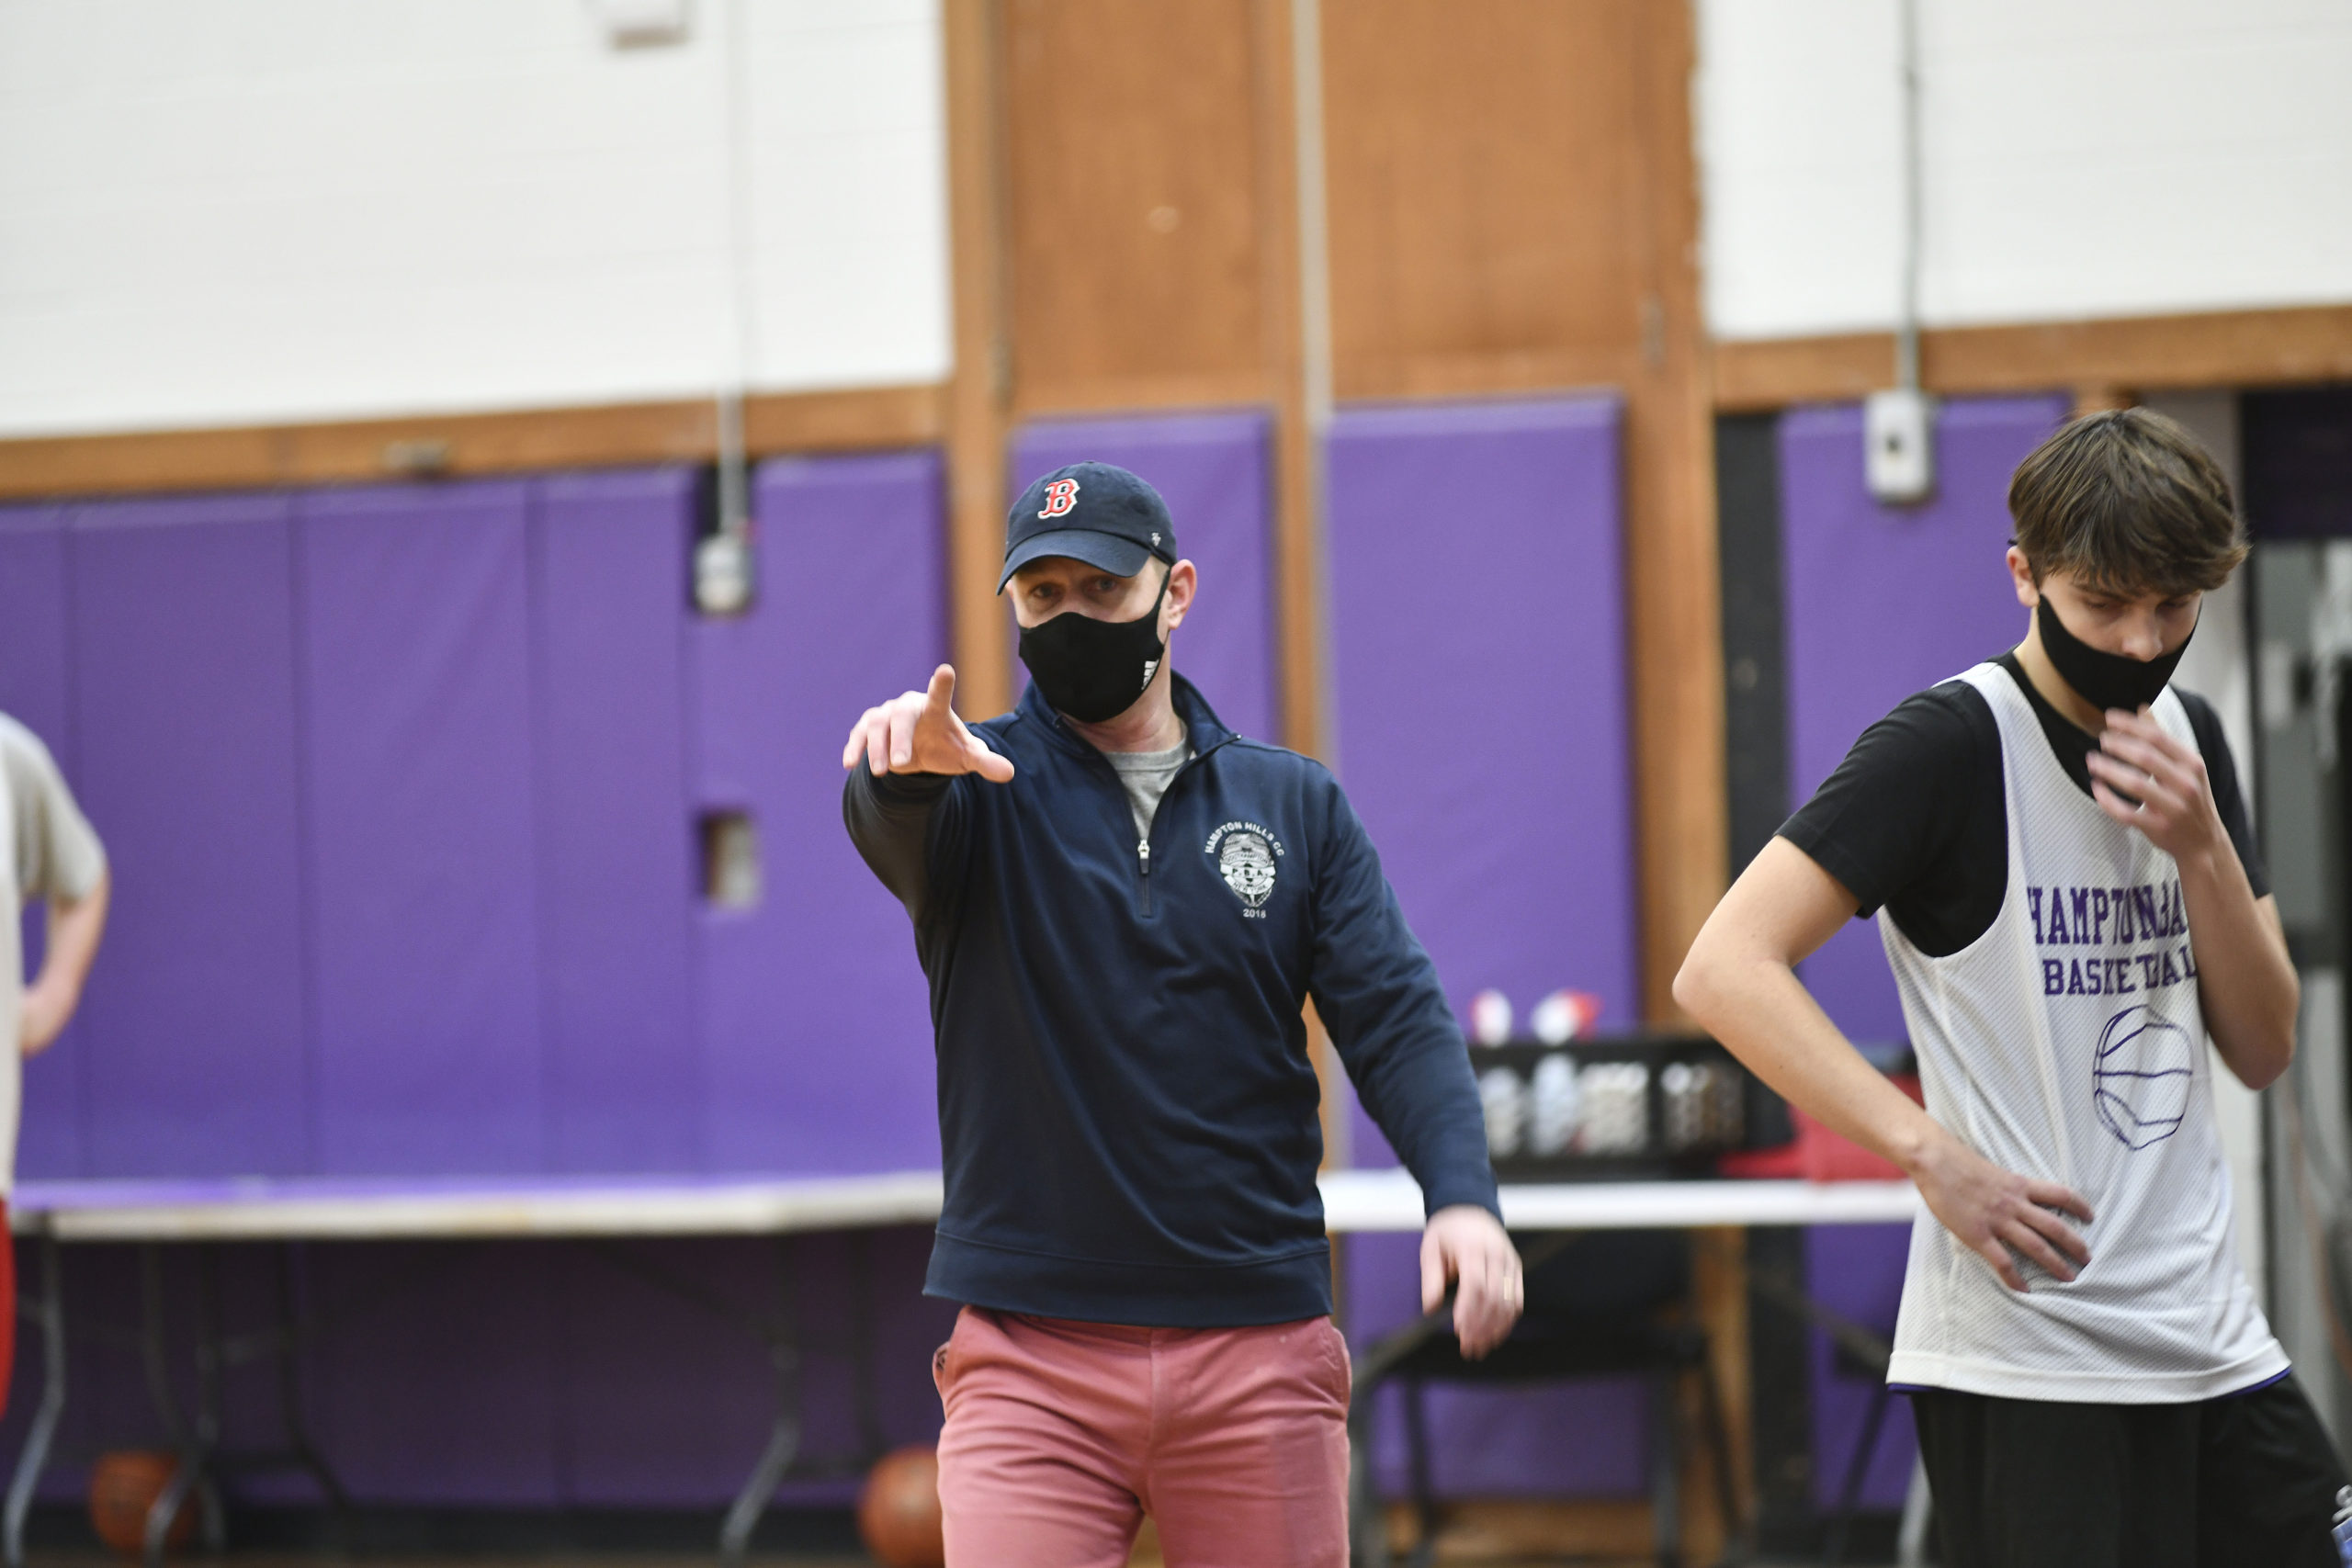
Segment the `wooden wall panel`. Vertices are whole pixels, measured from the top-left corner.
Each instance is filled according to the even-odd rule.
[[[560,468],[711,461],[718,447],[714,403],[707,400],[244,427],[0,439],[0,498],[254,488],[406,477],[467,477]],[[754,457],[788,453],[913,446],[937,441],[944,429],[942,388],[922,384],[806,393],[756,394],[745,401],[746,446]]]
[[[1634,144],[1642,129],[1642,83],[1627,64],[1657,26],[1655,0],[1350,0],[1325,8],[1335,366],[1340,397],[1387,397],[1616,381],[1624,360],[1639,349],[1650,266],[1648,200]]]
[[[1011,356],[1008,334],[1003,135],[1003,42],[998,0],[946,0],[943,18],[945,48],[955,361],[944,401],[948,492],[948,580],[953,660],[957,673],[956,711],[969,720],[986,719],[1006,711],[1013,696],[1007,612],[995,589],[1003,552]]]
[[[1922,381],[1930,390],[1954,395],[2067,389],[2139,392],[2295,384],[2352,378],[2352,306],[2336,305],[1933,329],[1922,334]],[[1890,333],[1860,333],[1824,337],[1723,342],[1713,347],[1715,405],[1725,412],[1770,410],[1797,402],[1853,400],[1893,383],[1894,343]]]
[[[1657,0],[1348,0],[1324,10],[1335,384],[1341,398],[1432,397],[1606,384],[1625,395],[1629,604],[1633,650],[1645,1012],[1672,1019],[1671,976],[1724,884],[1722,705],[1707,366],[1698,295],[1696,179],[1689,112],[1693,49],[1689,6]]]
[[[1261,165],[1288,149],[1266,145],[1259,0],[1007,0],[1002,50],[1014,404],[1023,412],[1271,400]]]

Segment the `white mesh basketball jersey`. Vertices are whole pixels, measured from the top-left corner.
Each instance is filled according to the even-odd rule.
[[[1990,662],[1961,676],[1985,698],[1997,723],[2003,756],[2007,840],[2007,885],[1999,915],[1975,942],[1946,957],[1921,953],[1883,908],[1878,920],[1919,1062],[1928,1113],[1994,1164],[2079,1191],[2097,1217],[2084,1231],[2093,1258],[2075,1281],[2062,1282],[2027,1264],[2028,1292],[2010,1292],[1987,1264],[1924,1212],[1914,1226],[1889,1382],[2042,1401],[2166,1403],[2209,1398],[2268,1381],[2289,1366],[2234,1259],[2231,1189],[2211,1112],[2209,1050],[2176,862],[2140,833],[2112,821],[2068,775],[2012,676]],[[2195,747],[2187,710],[2168,689],[2153,708],[2166,732]]]

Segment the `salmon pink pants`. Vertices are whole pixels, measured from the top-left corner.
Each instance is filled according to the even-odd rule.
[[[1328,1317],[1234,1329],[1162,1329],[1090,1324],[967,1308],[933,1363],[946,1418],[938,1450],[947,1568],[1123,1568],[1144,1515],[1154,1518],[1168,1568],[1342,1568],[1346,1562],[1347,1416],[1351,1372],[1345,1343]]]

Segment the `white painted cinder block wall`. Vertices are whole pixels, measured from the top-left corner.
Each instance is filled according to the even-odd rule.
[[[939,0],[693,0],[690,38],[675,47],[614,49],[587,0],[0,0],[0,434],[192,425],[699,395],[731,367],[722,45],[730,6],[742,6],[750,96],[752,386],[775,389],[888,383],[944,375],[950,349]],[[2346,300],[2352,286],[2352,7],[2333,0],[1920,0],[1926,85],[1926,314],[1931,322],[1997,321]],[[1735,339],[1884,327],[1894,314],[1897,209],[1894,0],[1697,0],[1706,303],[1713,330]]]
[[[1932,324],[1984,323],[2352,300],[2352,5],[2329,0],[1919,0],[1925,177],[1923,315]],[[1753,338],[1886,328],[1896,315],[1899,217],[1896,0],[1698,0],[1701,62],[1695,93],[1702,164],[1706,309],[1718,336]]]
[[[884,384],[944,376],[950,349],[939,0],[693,0],[688,37],[677,45],[616,49],[588,0],[0,0],[0,434],[148,428],[685,397],[707,393],[734,365],[723,65],[729,6],[742,6],[752,277],[751,384],[775,389]]]

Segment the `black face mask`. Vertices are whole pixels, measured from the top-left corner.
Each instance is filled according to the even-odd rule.
[[[1150,610],[1137,620],[1107,623],[1070,610],[1019,633],[1019,655],[1046,701],[1060,714],[1082,723],[1099,723],[1118,716],[1135,704],[1150,682],[1165,655],[1165,643],[1158,635],[1157,624],[1167,584],[1164,579]]]
[[[2154,701],[2168,682],[2189,641],[2146,662],[2093,648],[2075,637],[2058,617],[2047,594],[2042,595],[2037,609],[2037,623],[2042,647],[2059,675],[2083,698],[2102,710],[2121,709],[2134,713]]]

